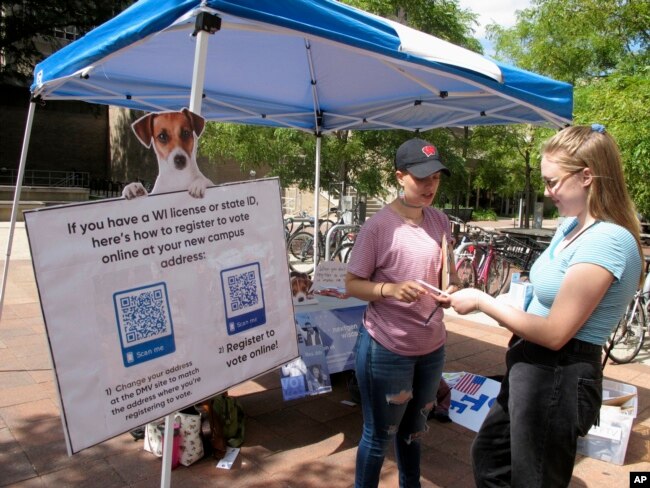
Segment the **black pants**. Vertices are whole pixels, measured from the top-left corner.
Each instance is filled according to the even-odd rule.
[[[489,412],[472,446],[472,463],[477,487],[497,487],[554,488],[567,486],[571,479],[576,453],[577,437],[585,435],[598,418],[602,399],[602,372],[600,364],[602,347],[573,339],[558,352],[514,337],[506,356],[507,372],[496,401]]]

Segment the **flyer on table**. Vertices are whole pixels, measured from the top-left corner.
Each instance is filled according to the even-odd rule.
[[[272,178],[207,188],[205,198],[193,198],[186,191],[152,195],[131,200],[117,199],[70,205],[25,212],[25,220],[62,408],[62,416],[68,449],[71,454],[181,409],[290,361],[298,356],[283,227],[279,180]]]

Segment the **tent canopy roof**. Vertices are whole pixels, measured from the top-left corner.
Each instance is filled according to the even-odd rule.
[[[323,133],[344,129],[392,129],[427,130],[436,127],[523,123],[563,126],[572,118],[572,86],[498,63],[467,50],[393,22],[330,0],[140,0],[121,14],[36,65],[32,94],[45,99],[72,99],[149,111],[177,110],[189,106],[196,46],[196,16],[219,16],[221,28],[209,37],[201,113],[207,120],[292,128]]]

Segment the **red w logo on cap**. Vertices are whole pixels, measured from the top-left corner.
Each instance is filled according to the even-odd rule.
[[[436,149],[433,145],[430,145],[422,147],[422,152],[428,157],[432,156],[436,154]]]

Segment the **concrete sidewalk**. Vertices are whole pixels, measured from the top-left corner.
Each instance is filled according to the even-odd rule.
[[[0,326],[0,486],[21,487],[160,487],[161,461],[143,450],[143,441],[135,441],[128,432],[71,456],[67,457],[60,416],[56,383],[51,369],[49,348],[30,259],[23,230],[19,224],[15,235]],[[206,458],[189,467],[180,467],[172,472],[171,486],[295,488],[347,488],[353,485],[356,449],[361,431],[360,407],[341,404],[349,398],[345,372],[333,376],[333,393],[286,403],[282,398],[278,371],[274,371],[229,391],[243,402],[247,416],[245,442],[232,470],[217,469],[215,459]],[[628,365],[608,365],[604,371],[607,378],[637,386],[639,394],[639,409],[627,450],[625,465],[621,466],[578,456],[571,487],[629,488],[629,471],[650,471],[650,366],[636,362]],[[462,317],[448,314],[446,323],[449,334],[446,371],[466,371],[488,376],[503,374],[505,349],[509,334],[504,330],[484,322],[479,315]],[[475,433],[459,425],[431,420],[429,433],[423,440],[422,487],[473,487],[468,449]],[[397,487],[397,468],[391,452],[382,471],[382,487]],[[6,235],[0,245],[6,248]]]

